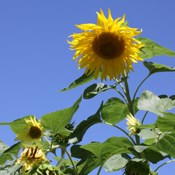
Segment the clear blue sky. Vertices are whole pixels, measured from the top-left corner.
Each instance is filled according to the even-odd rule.
[[[96,23],[96,12],[102,8],[106,13],[108,8],[110,8],[114,18],[126,14],[126,18],[131,27],[137,27],[143,30],[142,37],[147,37],[175,51],[175,25],[174,21],[175,15],[175,2],[172,0],[114,0],[92,0],[84,1],[80,0],[70,1],[66,0],[62,1],[54,0],[50,1],[32,0],[1,0],[0,3],[0,122],[5,121],[11,121],[27,115],[32,114],[39,118],[44,114],[71,106],[74,101],[80,96],[87,85],[64,93],[58,91],[66,87],[83,73],[83,70],[78,71],[76,62],[72,61],[73,52],[69,50],[69,46],[66,41],[69,35],[78,31],[74,24],[89,23]],[[162,73],[149,79],[139,93],[147,89],[159,95],[163,93],[170,95],[175,94],[175,78],[174,73]],[[114,95],[112,92],[106,92],[91,100],[83,100],[79,110],[74,117],[76,124],[90,116],[91,114],[95,113],[102,100],[106,100]],[[93,140],[103,141],[110,136],[118,134],[115,130],[107,128],[101,124],[93,127],[89,130],[83,143],[87,143]],[[130,83],[132,88],[135,88],[147,72],[141,63],[134,66],[136,72],[130,74]],[[14,136],[9,127],[0,126],[0,139],[10,145],[14,143]],[[153,61],[175,67],[175,58],[163,57],[156,57]],[[173,175],[175,170],[173,163],[161,169],[160,175],[165,175],[168,169],[168,175]],[[102,175],[108,174],[103,171]]]

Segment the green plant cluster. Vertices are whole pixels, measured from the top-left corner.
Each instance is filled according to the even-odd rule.
[[[41,162],[37,165],[27,172],[21,172],[23,164],[16,164],[20,152],[22,148],[22,143],[18,142],[11,146],[6,145],[3,141],[0,141],[0,174],[15,174],[58,175],[86,175],[90,173],[98,167],[97,175],[99,175],[103,167],[109,172],[118,171],[122,169],[124,174],[129,175],[156,175],[162,166],[175,161],[175,114],[167,111],[175,108],[175,95],[168,96],[166,95],[158,95],[148,90],[144,91],[140,96],[137,95],[138,91],[145,81],[154,74],[165,72],[175,72],[175,68],[170,67],[166,65],[146,61],[146,59],[164,55],[169,56],[175,56],[174,52],[146,38],[137,38],[146,45],[142,49],[141,57],[144,59],[143,64],[149,73],[143,80],[135,90],[133,95],[130,94],[130,87],[128,81],[128,75],[124,76],[120,79],[111,80],[109,86],[103,82],[95,83],[87,87],[75,103],[71,107],[43,115],[39,120],[44,129],[44,135],[39,144],[47,156],[51,154],[55,163],[49,162]],[[90,99],[107,90],[112,90],[116,91],[116,96],[108,99],[106,102],[102,102],[99,106],[96,113],[91,115],[87,119],[82,121],[76,126],[72,123],[72,119],[79,107],[82,100]],[[82,145],[80,143],[84,138],[85,133],[95,124],[105,124],[122,132],[118,135],[114,136],[101,143],[99,142],[93,142]],[[125,121],[127,115],[131,114],[136,117],[139,111],[143,112],[138,114],[142,116],[141,125],[137,126],[137,132],[131,135],[126,128],[122,128],[118,122]],[[84,74],[68,86],[61,91],[66,91],[88,83],[94,80],[93,74],[87,76]],[[25,118],[26,116],[9,123],[1,122],[0,125],[9,125],[12,131],[16,134],[20,133]],[[157,117],[153,123],[147,124],[144,123],[146,117],[153,114]],[[152,163],[158,165],[156,169],[151,168]],[[160,160],[162,164],[159,164]]]

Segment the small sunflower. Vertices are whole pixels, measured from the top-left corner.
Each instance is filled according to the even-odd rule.
[[[137,36],[142,32],[137,30],[137,28],[132,28],[126,25],[125,19],[125,15],[121,18],[113,19],[111,13],[110,8],[108,11],[108,17],[107,19],[101,9],[99,14],[97,11],[97,24],[90,24],[92,23],[77,25],[75,26],[83,31],[80,33],[76,33],[71,35],[72,41],[69,42],[71,49],[76,51],[74,55],[73,60],[78,59],[79,68],[84,68],[86,69],[85,73],[88,75],[94,73],[96,79],[101,71],[101,80],[106,79],[107,76],[109,79],[118,78],[131,70],[132,70],[132,63],[143,60],[139,56],[140,50],[144,45],[138,40],[133,37]]]
[[[137,119],[135,117],[134,118],[132,114],[129,114],[129,116],[128,114],[126,118],[128,127],[127,127],[130,132],[130,135],[137,134],[139,131],[138,126],[141,126],[141,122]]]
[[[45,154],[40,148],[36,147],[28,147],[30,148],[25,148],[21,154],[21,157],[17,160],[16,164],[22,164],[23,169],[21,170],[23,171],[27,171],[32,169],[33,167],[34,166],[43,161],[48,161],[45,155]]]
[[[31,118],[24,119],[25,121],[25,125],[23,129],[22,128],[21,132],[17,134],[17,138],[15,139],[20,140],[21,140],[22,143],[25,144],[29,145],[37,141],[40,141],[43,134],[43,128],[40,122],[38,122],[34,116],[29,117]]]

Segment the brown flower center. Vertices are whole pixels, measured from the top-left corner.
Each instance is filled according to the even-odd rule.
[[[30,129],[29,134],[32,139],[37,139],[41,137],[41,129],[36,126],[32,126]]]
[[[123,39],[117,35],[113,33],[105,32],[103,32],[93,40],[92,47],[94,52],[100,57],[104,59],[114,59],[118,57],[123,53],[125,45]]]

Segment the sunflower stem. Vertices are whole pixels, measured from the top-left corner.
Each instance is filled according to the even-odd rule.
[[[144,120],[145,120],[146,116],[148,113],[148,111],[146,111],[142,119],[141,123],[143,124]]]
[[[160,168],[165,165],[170,163],[175,162],[175,159],[168,161],[162,164],[155,169],[154,172],[157,172],[159,168]]]
[[[137,88],[135,92],[133,98],[133,102],[136,97],[138,91],[144,82],[148,79],[151,74],[148,74],[141,82]]]
[[[76,171],[78,171],[75,165],[74,164],[74,163],[71,156],[68,151],[67,151],[65,147],[62,146],[61,148],[67,155],[72,165],[73,169],[75,173],[75,175],[78,175],[78,172]]]
[[[132,137],[124,130],[118,126],[116,125],[110,125],[118,129],[128,136],[129,139],[130,137],[130,140],[134,143],[132,144],[136,145],[136,143]],[[111,124],[108,123],[104,123],[109,125]]]
[[[127,78],[126,78],[124,82],[125,86],[126,93],[125,91],[125,93],[128,103],[129,112],[133,115],[134,115],[133,107],[133,103],[131,99],[130,94],[128,83]]]
[[[102,167],[101,164],[98,170],[97,175],[100,175],[101,169],[102,171]]]

